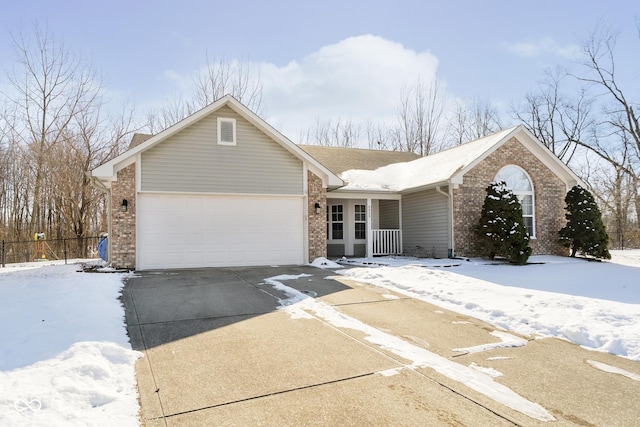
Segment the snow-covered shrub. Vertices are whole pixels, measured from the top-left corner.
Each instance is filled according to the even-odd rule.
[[[611,256],[608,250],[608,243],[609,239],[604,225],[602,219],[601,213],[593,196],[588,190],[578,185],[572,188],[567,194],[565,198],[567,224],[559,232],[561,244],[571,249],[571,256],[573,257],[579,252],[585,255],[601,258],[610,259]]]
[[[487,194],[482,208],[481,215],[476,230],[477,239],[482,255],[492,259],[499,255],[512,263],[520,265],[525,264],[531,254],[532,250],[528,245],[529,239],[524,222],[521,205],[516,195],[507,187],[505,182],[490,183],[486,190]]]

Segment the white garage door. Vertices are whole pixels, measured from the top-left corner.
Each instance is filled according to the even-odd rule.
[[[187,196],[151,194],[139,194],[137,202],[137,269],[150,269],[287,264],[300,264],[304,262],[304,243],[303,198],[242,197]]]

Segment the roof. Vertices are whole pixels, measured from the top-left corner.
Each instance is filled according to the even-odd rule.
[[[582,182],[575,174],[523,126],[519,125],[468,143],[408,162],[393,164],[373,170],[348,170],[339,175],[347,184],[340,191],[402,192],[411,191],[423,188],[432,188],[439,185],[462,184],[463,175],[506,142],[515,137],[556,174],[571,186]]]
[[[142,134],[134,135],[129,149],[113,159],[99,166],[91,171],[91,176],[100,181],[104,186],[109,187],[111,182],[115,180],[119,170],[134,163],[137,155],[151,148],[205,117],[225,106],[229,107],[292,154],[304,162],[315,173],[322,178],[328,188],[336,188],[345,184],[338,176],[303,150],[233,97],[228,94],[216,101],[157,134],[152,136]]]
[[[151,134],[134,133],[131,141],[129,147],[129,149],[133,148],[139,145],[154,136]]]
[[[325,166],[335,174],[339,174],[349,170],[357,169],[360,170],[372,170],[395,163],[401,163],[411,161],[421,157],[417,154],[410,152],[379,150],[350,148],[307,145],[297,145]]]

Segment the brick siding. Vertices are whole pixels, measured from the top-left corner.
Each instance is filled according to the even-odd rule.
[[[508,165],[517,165],[528,173],[534,186],[535,208],[535,222],[536,238],[529,241],[534,254],[568,255],[567,249],[558,244],[558,232],[565,224],[564,198],[566,194],[566,185],[536,157],[514,138],[504,144],[466,174],[462,185],[453,191],[454,201],[454,215],[455,253],[460,256],[479,256],[478,249],[475,243],[474,228],[480,216],[481,210],[486,194],[485,189],[494,179],[500,169]]]
[[[117,181],[112,183],[111,192],[111,207],[112,221],[111,234],[109,238],[111,242],[111,262],[113,267],[135,269],[136,253],[136,201],[135,178],[135,163],[119,171],[117,175]],[[121,210],[121,205],[123,200],[127,200],[128,205],[126,213]]]
[[[326,217],[326,190],[322,184],[322,180],[310,171],[308,171],[308,240],[309,260],[310,262],[319,257],[327,257]],[[321,213],[316,213],[315,207],[315,203],[319,203],[321,208]]]

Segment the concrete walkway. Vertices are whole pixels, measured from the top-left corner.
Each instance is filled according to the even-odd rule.
[[[451,350],[498,342],[488,324],[382,289],[342,279],[326,279],[332,273],[306,266],[294,267],[263,267],[146,272],[128,281],[123,292],[128,328],[133,348],[146,354],[136,365],[143,426],[354,425],[442,425],[446,426],[557,425],[631,426],[637,424],[640,381],[596,369],[590,361],[604,363],[640,375],[640,364],[614,356],[589,351],[555,339],[529,341],[526,346],[463,354]],[[464,366],[473,364],[504,374],[494,380],[547,410],[557,421],[544,423],[503,405],[481,393],[430,368],[407,369],[409,361],[366,340],[363,332],[336,326],[317,316],[294,318],[277,307],[285,295],[264,283],[264,279],[282,274],[297,275],[310,275],[282,283],[315,296],[340,312]]]

